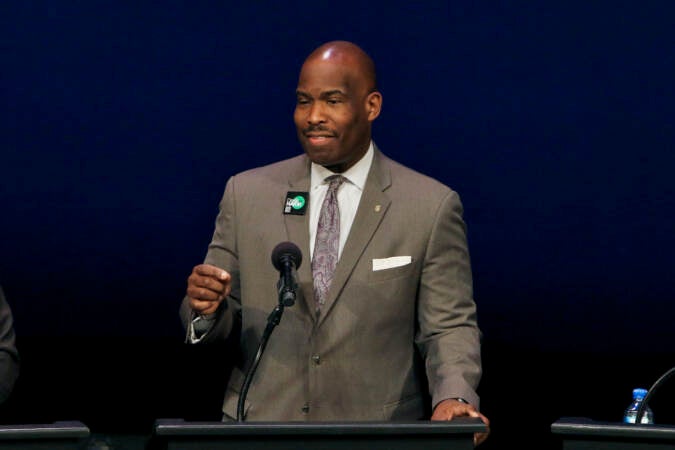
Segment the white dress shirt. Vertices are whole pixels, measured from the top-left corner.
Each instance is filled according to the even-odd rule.
[[[374,151],[372,140],[369,148],[363,157],[356,164],[340,175],[347,179],[340,188],[337,195],[340,215],[340,232],[339,237],[338,260],[341,255],[355,216],[372,162]],[[311,163],[311,173],[309,217],[310,251],[313,256],[317,227],[322,205],[328,189],[325,179],[335,173],[318,164]]]

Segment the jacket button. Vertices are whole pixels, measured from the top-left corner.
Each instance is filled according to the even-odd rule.
[[[319,365],[321,363],[321,359],[319,355],[313,355],[311,359],[312,359],[312,361],[315,365]]]
[[[310,407],[308,403],[307,403],[302,406],[301,410],[303,414],[308,414],[310,410]]]

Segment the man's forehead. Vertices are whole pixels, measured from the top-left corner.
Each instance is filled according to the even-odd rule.
[[[319,77],[323,78],[330,77],[343,77],[349,75],[353,76],[354,73],[358,71],[354,65],[348,64],[341,60],[331,59],[327,60],[319,59],[308,60],[302,67],[300,74],[300,78],[315,77]]]
[[[335,63],[332,61],[324,63],[322,62],[315,64],[304,64],[298,80],[298,90],[312,90],[331,91],[335,90],[348,91],[358,85],[359,81],[359,76],[351,67]]]

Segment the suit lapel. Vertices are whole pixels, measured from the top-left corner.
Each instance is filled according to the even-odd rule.
[[[350,232],[337,265],[333,280],[325,304],[322,308],[319,320],[319,326],[325,318],[343,289],[365,249],[389,208],[391,201],[384,191],[391,185],[391,177],[388,165],[383,161],[384,157],[375,146],[375,152],[370,170]]]
[[[289,241],[295,243],[300,249],[303,256],[301,265],[297,272],[298,276],[298,282],[301,288],[301,298],[297,305],[298,307],[302,307],[308,315],[312,317],[312,320],[316,320],[314,309],[313,281],[311,267],[311,257],[309,243],[309,214],[299,215],[284,214],[284,220]],[[288,179],[288,191],[310,192],[310,160],[304,155],[298,158],[298,163],[291,169]],[[287,192],[283,192],[284,199]]]

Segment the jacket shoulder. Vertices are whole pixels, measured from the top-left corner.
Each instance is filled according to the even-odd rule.
[[[254,180],[259,179],[286,180],[295,173],[301,173],[309,167],[309,161],[305,154],[301,154],[294,157],[279,161],[266,165],[246,170],[235,175],[235,178],[242,180]]]
[[[445,197],[453,193],[457,194],[451,187],[434,178],[402,164],[387,157],[383,156],[382,163],[388,167],[391,174],[391,189],[398,192],[403,191],[410,191],[416,195],[423,193],[425,197]]]

